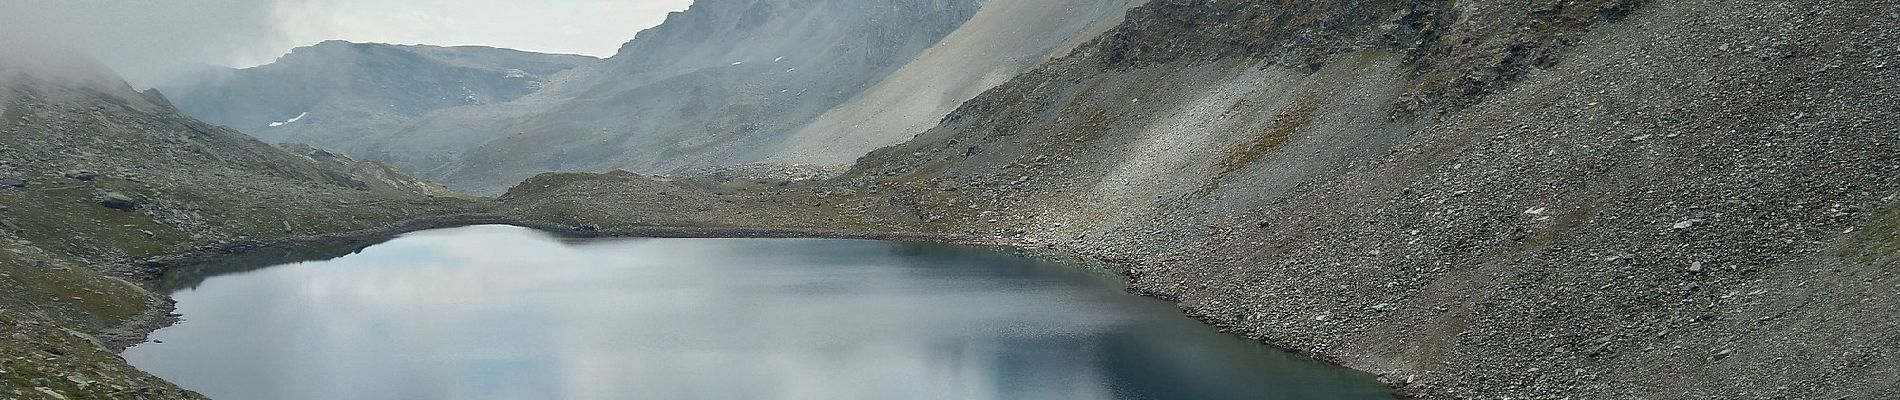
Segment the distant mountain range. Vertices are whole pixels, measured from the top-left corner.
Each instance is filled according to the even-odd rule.
[[[54,398],[197,398],[127,365],[106,346],[168,322],[164,296],[117,279],[145,282],[217,253],[326,238],[366,240],[441,223],[507,222],[577,233],[669,236],[824,236],[989,243],[1095,259],[1138,292],[1168,301],[1223,331],[1376,375],[1402,395],[1425,399],[1507,398],[1900,399],[1900,173],[1899,16],[1892,1],[1668,0],[1386,1],[1068,0],[702,0],[603,60],[494,50],[324,43],[260,68],[211,74],[197,84],[138,93],[96,64],[0,50],[0,338],[0,394]],[[482,192],[515,186],[494,199],[459,196],[366,157]],[[181,108],[273,141],[315,144],[275,146],[181,114]],[[725,165],[753,161],[850,165],[844,168]],[[538,171],[607,169],[689,174],[542,173]]]
[[[639,35],[606,60],[475,47],[435,47],[329,42],[298,49],[269,66],[221,71],[161,88],[188,114],[274,142],[303,143],[388,162],[464,191],[493,194],[535,173],[564,170],[625,170],[660,173],[762,161],[844,165],[872,149],[899,142],[929,127],[962,102],[1114,24],[1132,0],[815,0],[703,0]]]
[[[243,69],[216,69],[159,88],[184,112],[209,122],[230,126],[267,141],[303,143],[317,146],[347,148],[362,142],[368,132],[393,131],[432,111],[453,107],[508,102],[543,89],[554,75],[599,60],[584,56],[542,54],[484,47],[449,47],[369,44],[329,41],[297,49],[268,65]]]

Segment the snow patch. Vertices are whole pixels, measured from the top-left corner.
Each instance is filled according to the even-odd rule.
[[[303,118],[307,116],[308,112],[303,112],[298,115],[285,121],[277,122],[273,122],[269,123],[268,127],[280,127],[288,124],[297,122]]]
[[[788,73],[794,72],[798,69],[794,68],[792,68],[785,71]]]
[[[733,62],[734,63],[730,64],[736,66],[744,64],[744,62]]]
[[[786,57],[781,56],[774,59],[773,62],[775,63],[783,61]]]

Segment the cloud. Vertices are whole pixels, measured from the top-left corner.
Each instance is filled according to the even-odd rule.
[[[80,50],[119,72],[135,83],[148,83],[206,64],[228,64],[278,51],[289,41],[278,28],[278,11],[283,4],[306,0],[178,0],[156,1],[94,0],[0,0],[0,35],[19,41],[54,47],[66,47]]]
[[[114,69],[140,88],[207,66],[250,66],[266,63],[296,47],[330,39],[407,44],[484,45],[535,51],[609,56],[638,31],[662,22],[668,12],[686,8],[692,0],[557,0],[530,2],[511,0],[0,0],[0,38],[79,49]]]
[[[297,5],[286,12],[287,35],[300,42],[313,42],[329,39],[410,44],[465,45],[485,45],[543,52],[609,56],[638,31],[662,22],[668,12],[685,9],[692,0],[563,0],[532,2],[512,0],[318,0]]]

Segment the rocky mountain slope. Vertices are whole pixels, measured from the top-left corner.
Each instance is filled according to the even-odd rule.
[[[139,93],[93,62],[61,52],[0,47],[0,336],[0,398],[189,398],[197,396],[127,366],[107,345],[122,345],[167,318],[166,299],[133,282],[147,282],[155,258],[209,251],[270,239],[377,229],[414,218],[462,212],[478,205],[458,198],[436,185],[411,179],[390,167],[306,148],[287,152],[234,131],[185,117],[155,91]]]
[[[996,0],[985,2],[977,14],[944,39],[868,89],[758,151],[771,154],[764,161],[782,164],[848,165],[871,150],[900,143],[934,126],[958,105],[1036,65],[1069,52],[1076,45],[1119,23],[1125,10],[1144,1],[1124,0]]]
[[[496,192],[538,172],[568,170],[593,171],[620,169],[648,172],[668,172],[758,160],[761,148],[871,86],[935,44],[976,12],[977,0],[703,0],[637,36],[605,63],[578,72],[540,96],[496,107],[470,107],[438,113],[385,139],[392,150],[407,153],[390,157],[415,172],[475,192]]]
[[[238,72],[245,78],[211,79],[207,85],[167,88],[185,111],[214,122],[229,123],[271,141],[307,143],[396,164],[413,173],[477,193],[492,194],[539,172],[627,170],[650,173],[678,173],[706,167],[758,162],[845,165],[872,149],[901,142],[929,127],[962,102],[1114,25],[1135,0],[986,1],[964,0],[704,0],[629,41],[616,56],[546,78],[541,70],[528,70],[529,82],[546,88],[512,98],[494,95],[450,96],[471,80],[464,71],[430,71],[399,59],[433,60],[429,57],[395,57],[419,49],[331,43],[300,50],[276,64]],[[351,65],[317,80],[287,80],[316,65]],[[318,97],[350,111],[320,111],[288,123]],[[418,103],[425,99],[442,99],[395,113],[382,112],[383,103]]]
[[[1129,12],[1125,22],[1076,50],[985,92],[912,141],[873,152],[840,178],[746,188],[701,184],[655,189],[649,180],[593,175],[546,175],[512,191],[505,208],[551,212],[545,219],[584,219],[605,229],[661,224],[906,230],[990,236],[1078,252],[1126,265],[1134,289],[1178,302],[1191,314],[1242,335],[1377,374],[1409,393],[1426,398],[1887,398],[1900,396],[1900,289],[1900,102],[1900,49],[1900,7],[1883,1],[1536,1],[1481,5],[1464,2],[1246,2],[1158,0]],[[753,218],[667,199],[733,197],[732,190],[803,218]],[[612,212],[627,203],[664,209],[665,221]]]
[[[242,69],[216,69],[159,87],[184,112],[205,121],[232,127],[272,143],[300,143],[329,148],[363,150],[365,132],[391,131],[429,112],[445,108],[512,101],[544,88],[558,73],[599,61],[587,56],[544,54],[477,46],[445,47],[329,41],[296,49],[268,65]]]

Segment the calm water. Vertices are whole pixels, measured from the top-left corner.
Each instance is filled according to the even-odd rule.
[[[1077,268],[975,247],[867,241],[755,239],[567,239],[517,227],[481,226],[414,233],[362,249],[319,249],[281,256],[325,261],[246,260],[197,268],[168,278],[185,320],[124,353],[134,365],[217,399],[1385,399],[1388,392],[1366,375],[1313,362],[1222,334],[1180,315],[1166,303],[1123,293],[1112,279]]]

